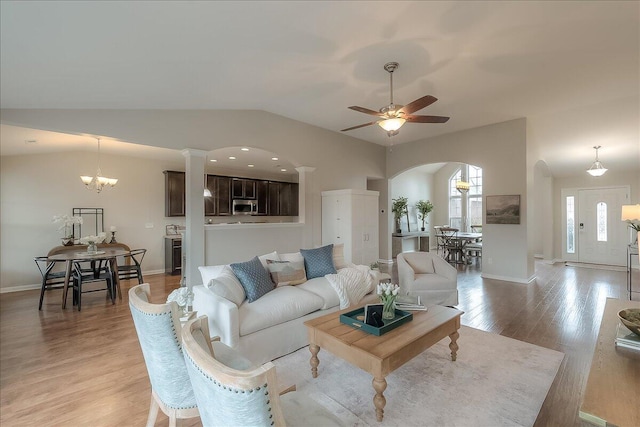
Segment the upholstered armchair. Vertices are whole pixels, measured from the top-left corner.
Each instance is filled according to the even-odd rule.
[[[457,277],[457,270],[437,254],[429,252],[406,252],[398,255],[397,260],[400,294],[415,296],[420,296],[423,304],[453,306],[458,304]]]
[[[150,294],[149,284],[142,284],[129,289],[129,305],[146,365],[151,385],[151,403],[147,423],[148,427],[154,426],[160,408],[169,418],[171,426],[175,426],[178,418],[190,418],[199,416],[196,401],[186,368],[181,346],[181,326],[179,318],[179,308],[175,302],[168,304],[152,304],[148,302]]]
[[[187,368],[199,408],[203,426],[240,426],[249,425],[254,426],[315,425],[329,426],[348,425],[317,402],[297,392],[280,395],[275,366],[270,361],[259,367],[251,367],[247,369],[229,366],[228,362],[223,361],[217,348],[206,343],[209,336],[207,316],[201,316],[186,323],[183,330],[183,349]],[[296,386],[286,389],[283,393],[294,390]]]

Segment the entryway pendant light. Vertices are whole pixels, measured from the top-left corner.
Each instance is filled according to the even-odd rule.
[[[592,147],[596,150],[596,156],[595,161],[592,165],[587,171],[589,174],[595,177],[602,176],[608,169],[605,168],[599,160],[598,155],[598,149],[602,147],[600,146],[596,146]]]
[[[96,138],[98,143],[98,166],[97,171],[95,176],[82,176],[80,177],[82,181],[85,185],[88,190],[94,190],[98,193],[100,193],[104,187],[111,188],[115,186],[119,179],[105,177],[101,175],[100,162],[100,138]]]

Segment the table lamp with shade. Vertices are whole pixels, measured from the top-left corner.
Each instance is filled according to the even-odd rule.
[[[640,233],[640,203],[635,205],[623,205],[622,208],[621,220],[627,222],[630,228],[636,231],[636,239],[634,244],[638,244],[638,236]]]

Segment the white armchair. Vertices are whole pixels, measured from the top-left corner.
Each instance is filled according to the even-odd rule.
[[[457,270],[441,257],[429,252],[409,252],[399,254],[397,258],[400,293],[404,295],[420,296],[425,305],[436,305],[453,306],[458,304],[457,275]]]

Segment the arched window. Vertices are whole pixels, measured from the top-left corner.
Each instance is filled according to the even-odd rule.
[[[462,231],[469,231],[469,226],[474,225],[482,225],[482,192],[483,188],[482,177],[482,168],[477,167],[470,165],[462,165],[451,177],[449,181],[449,223],[452,227],[457,228]],[[469,181],[470,187],[467,192],[461,193],[455,188],[458,181]]]

